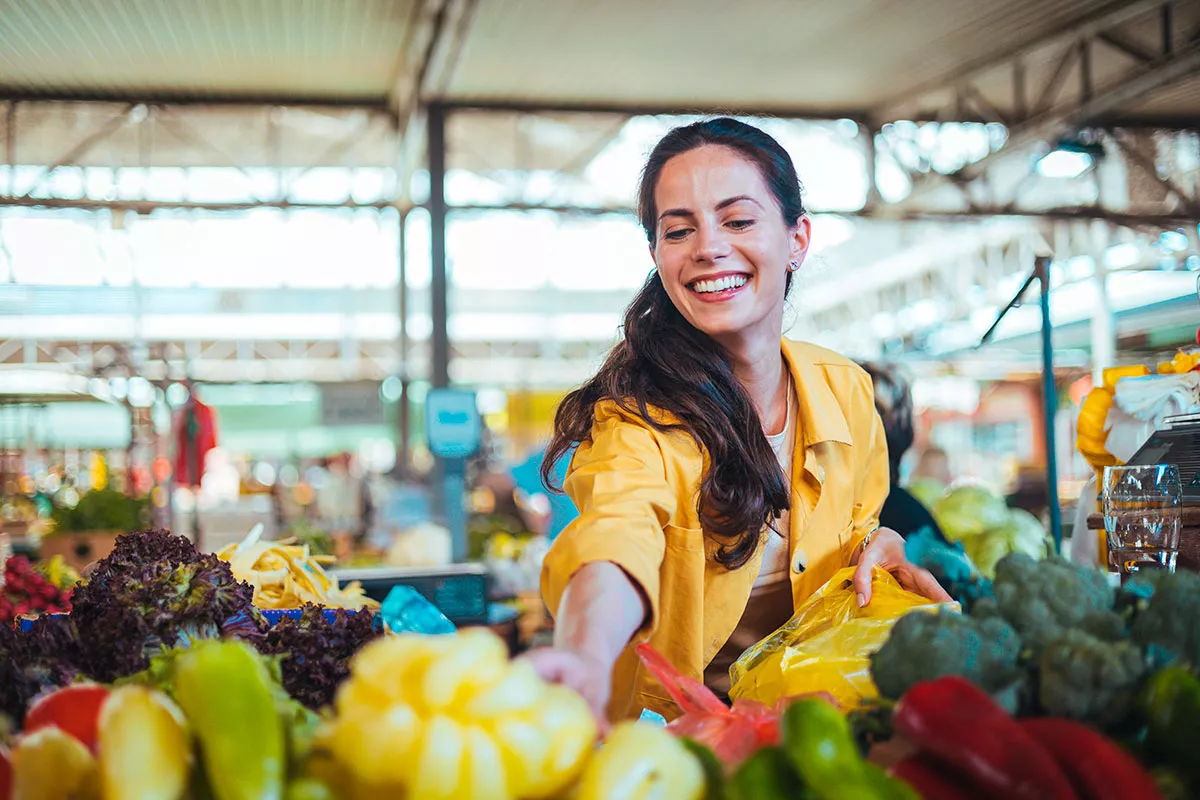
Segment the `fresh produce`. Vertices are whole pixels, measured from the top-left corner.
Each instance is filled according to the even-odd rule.
[[[1196,757],[1200,744],[1200,680],[1188,669],[1180,665],[1172,665],[1161,670],[1150,678],[1140,699],[1139,705],[1146,722],[1145,750],[1152,759],[1159,761],[1192,780],[1200,779],[1200,760]]]
[[[1003,500],[984,487],[975,485],[967,485],[952,489],[934,503],[932,511],[938,525],[950,541],[958,541],[983,534],[989,530],[1000,528],[1008,519],[1008,509]]]
[[[967,554],[985,576],[994,576],[997,562],[1010,553],[1021,553],[1036,559],[1045,558],[1049,553],[1046,529],[1038,519],[1028,512],[1021,509],[1008,509],[1007,517],[1002,524],[977,536],[965,538],[962,542]]]
[[[28,734],[49,727],[56,727],[74,737],[92,752],[96,752],[100,712],[110,693],[108,688],[97,684],[79,683],[45,694],[30,706],[22,727],[23,733]]]
[[[1067,629],[1100,623],[1113,612],[1114,594],[1103,573],[1068,561],[1058,556],[1038,561],[1026,555],[1014,554],[1003,559],[997,566],[993,589],[998,612],[1017,632],[1026,646],[1038,653],[1045,644],[1062,635]]]
[[[253,602],[257,607],[271,609],[294,609],[310,603],[328,607],[354,609],[378,608],[378,602],[366,597],[360,585],[356,582],[339,589],[337,579],[325,573],[321,565],[335,560],[334,556],[312,555],[308,545],[294,545],[290,540],[261,542],[254,531],[243,542],[229,545],[217,553],[220,559],[229,563],[236,578],[250,584],[254,590]]]
[[[705,774],[699,761],[675,738],[660,728],[650,725],[627,722],[614,727],[599,750],[585,765],[577,787],[576,800],[640,800],[652,798],[687,800],[702,800],[707,787]]]
[[[74,506],[56,504],[51,514],[56,531],[67,532],[133,530],[142,526],[144,512],[149,506],[149,498],[133,498],[118,490],[107,488],[91,489],[81,496]]]
[[[12,556],[4,564],[4,575],[0,587],[0,624],[12,624],[14,619],[21,616],[48,613],[61,613],[71,610],[71,591],[60,588],[41,572],[24,556]]]
[[[959,771],[987,796],[1001,800],[1012,798],[1044,798],[1048,800],[1073,800],[1076,796],[1069,782],[1051,756],[1011,717],[983,691],[961,677],[947,676],[934,681],[920,683],[909,690],[896,706],[893,721],[896,731],[922,750]]]
[[[11,754],[13,773],[12,800],[100,800],[100,787],[96,760],[90,752],[75,738],[55,727],[50,727],[22,737],[16,743]]]
[[[947,611],[932,614],[909,614],[897,620],[887,641],[870,659],[871,676],[883,698],[898,699],[914,684],[946,675],[964,676],[996,698],[1010,711],[1016,711],[1017,698],[1014,688],[1025,676],[1018,662],[1022,647],[1020,639],[1010,625],[998,617],[979,619]]]
[[[99,715],[100,746],[98,756],[102,800],[180,800],[188,789],[194,755],[186,721],[179,707],[162,693],[140,686],[126,686],[118,689],[106,700]],[[239,719],[234,728],[245,724]]]
[[[791,704],[784,713],[781,722],[784,752],[807,787],[818,797],[828,800],[872,800],[880,796],[868,774],[848,724],[840,711],[828,702],[815,699],[801,699]]]
[[[794,769],[790,760],[780,746],[763,747],[746,759],[730,777],[723,791],[729,800],[773,800],[787,798],[802,800],[819,797],[806,788]]]
[[[353,613],[338,609],[333,621],[328,620],[320,607],[307,603],[299,619],[285,618],[269,629],[259,646],[260,653],[281,657],[282,684],[292,696],[314,711],[333,703],[337,688],[350,673],[349,660],[364,645],[378,636],[371,613]]]
[[[235,580],[228,564],[209,554],[198,553],[189,541],[160,531],[141,531],[118,537],[112,554],[100,561],[87,582],[75,592],[71,617],[84,652],[86,672],[97,680],[110,681],[146,669],[151,655],[160,649],[201,639],[234,636],[256,641],[262,638],[266,625],[252,603],[253,591],[248,585]]]
[[[945,485],[938,481],[930,478],[918,478],[907,485],[908,492],[924,506],[931,511],[939,499],[945,494],[946,489]]]
[[[366,645],[351,661],[351,674],[337,693],[334,719],[319,733],[317,747],[327,749],[336,763],[367,797],[406,793],[412,798],[543,798],[561,791],[579,774],[596,738],[596,724],[585,702],[570,690],[544,683],[526,661],[509,662],[506,645],[487,629],[467,629],[454,636],[393,635]],[[624,746],[602,750],[598,757],[619,765]],[[580,799],[600,796],[583,794],[589,780],[585,777],[580,786]],[[703,775],[696,764],[697,783],[703,786]],[[591,785],[615,776],[595,776]]]
[[[1128,641],[1105,642],[1080,630],[1070,629],[1044,647],[1039,660],[1039,697],[1042,710],[1048,715],[1110,726],[1120,723],[1133,709],[1146,667],[1146,657],[1136,645]]]
[[[971,800],[975,793],[971,784],[926,754],[916,753],[901,760],[890,769],[890,774],[912,787],[923,800]]]
[[[232,641],[198,642],[176,660],[174,671],[176,696],[199,742],[206,773],[216,800],[280,800],[283,794],[286,751],[284,728],[278,713],[269,673],[256,652],[248,644]]]
[[[1029,513],[1019,509],[1009,509],[1003,499],[982,486],[969,485],[952,489],[933,504],[932,512],[947,539],[952,542],[960,542],[969,556],[984,576],[991,579],[998,561],[1010,553],[1021,553],[1036,559],[1045,558],[1048,553],[1047,532],[1042,524]]]
[[[1134,580],[1129,592],[1138,593],[1145,600],[1143,610],[1132,620],[1131,633],[1133,639],[1153,653],[1159,662],[1168,662],[1178,657],[1193,665],[1200,666],[1200,603],[1200,573],[1180,570],[1173,573],[1161,572],[1138,575]]]
[[[43,576],[53,585],[65,593],[72,589],[80,581],[80,576],[65,560],[62,555],[54,555],[50,559],[38,561],[34,567],[37,572]]]
[[[24,718],[28,704],[43,691],[67,685],[82,675],[83,654],[69,618],[55,615],[38,617],[33,623],[30,631],[22,632],[6,624],[0,624],[0,712],[16,722]]]
[[[1027,719],[1020,723],[1022,728],[1051,755],[1076,788],[1080,797],[1096,800],[1150,800],[1159,796],[1153,778],[1137,761],[1113,742],[1085,725],[1069,720],[1049,718]]]

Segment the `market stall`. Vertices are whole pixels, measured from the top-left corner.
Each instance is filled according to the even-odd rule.
[[[9,560],[5,592],[24,591],[45,601],[0,630],[0,710],[14,723],[14,735],[0,751],[0,798],[371,798],[400,795],[412,798],[766,798],[1177,798],[1193,797],[1200,687],[1194,608],[1200,601],[1200,575],[1184,571],[1141,577],[1116,590],[1100,571],[1053,557],[1006,556],[996,565],[994,581],[979,576],[958,546],[942,544],[922,556],[957,599],[942,606],[906,592],[880,572],[872,605],[861,610],[838,575],[774,635],[745,653],[735,666],[732,708],[643,645],[637,655],[678,705],[680,715],[664,728],[654,721],[621,722],[599,740],[597,723],[578,694],[544,682],[493,633],[478,627],[434,634],[428,616],[376,606],[357,585],[340,585],[299,547],[247,539],[219,555],[202,554],[181,537],[148,531],[121,537],[87,580],[54,591],[19,559]]]

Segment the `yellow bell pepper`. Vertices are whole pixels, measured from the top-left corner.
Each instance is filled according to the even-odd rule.
[[[483,628],[465,630],[454,636],[425,636],[408,634],[386,637],[365,647],[352,661],[350,678],[340,687],[335,703],[336,716],[317,737],[365,796],[402,795],[427,799],[469,797],[479,800],[511,800],[550,797],[572,783],[596,739],[596,724],[586,704],[576,693],[543,683],[526,661],[509,662],[506,646],[496,635]]]
[[[178,800],[186,793],[193,763],[191,740],[182,711],[163,693],[143,686],[131,685],[114,690],[104,704],[99,718],[98,756],[103,800]]]
[[[11,753],[13,773],[12,800],[95,800],[98,796],[97,764],[89,750],[75,738],[55,726],[39,730],[18,740]]]
[[[689,752],[684,745],[664,729],[644,723],[624,722],[615,726],[600,749],[585,767],[578,786],[577,800],[700,800],[706,792],[705,774],[699,760]]]

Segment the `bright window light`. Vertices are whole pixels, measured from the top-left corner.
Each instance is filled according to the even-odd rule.
[[[1092,158],[1089,154],[1060,150],[1054,150],[1037,161],[1036,171],[1044,177],[1067,179],[1076,178],[1085,172],[1092,164]]]

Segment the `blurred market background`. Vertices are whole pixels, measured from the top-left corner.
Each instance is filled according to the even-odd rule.
[[[621,312],[653,265],[630,205],[647,149],[669,128],[704,114],[731,113],[763,125],[794,155],[812,214],[815,245],[788,314],[789,335],[887,366],[910,382],[917,431],[899,478],[932,506],[948,487],[979,486],[1069,538],[1075,509],[1095,468],[1076,448],[1081,405],[1109,367],[1163,363],[1196,341],[1200,263],[1200,4],[1154,0],[756,2],[516,2],[512,0],[235,0],[68,2],[0,0],[0,551],[59,556],[79,570],[105,553],[116,531],[165,526],[217,551],[261,523],[266,539],[294,537],[348,569],[407,569],[410,575],[486,574],[491,600],[536,597],[539,555],[574,514],[569,499],[547,493],[536,474],[558,400],[593,371],[617,337]],[[1049,395],[1045,388],[1038,264],[1047,283],[1053,354]]]

